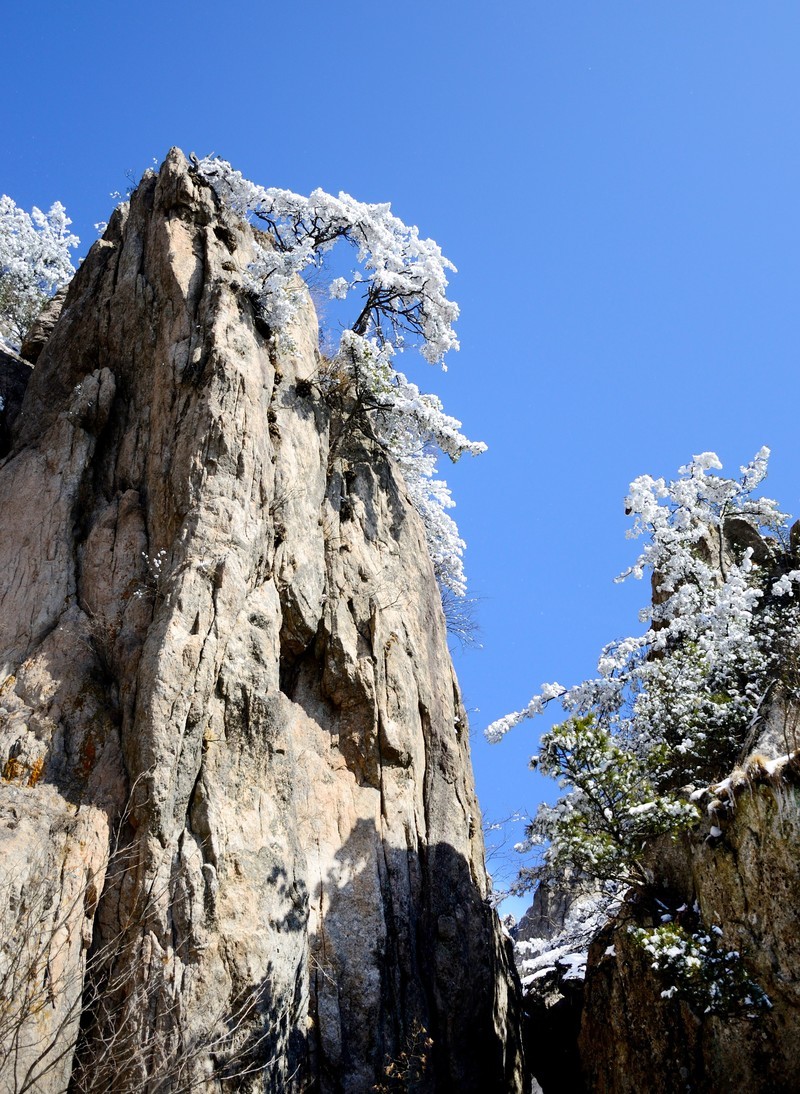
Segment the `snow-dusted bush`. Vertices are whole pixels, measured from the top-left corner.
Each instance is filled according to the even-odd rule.
[[[529,843],[547,843],[542,864],[527,874],[532,879],[567,865],[597,877],[647,884],[641,853],[654,835],[679,831],[698,817],[687,783],[722,776],[753,739],[764,708],[778,688],[789,698],[797,696],[800,612],[795,592],[797,567],[786,533],[787,518],[772,500],[753,495],[767,473],[768,449],[762,449],[736,480],[713,473],[722,466],[713,452],[695,457],[673,482],[643,476],[632,483],[626,510],[635,517],[631,535],[647,537],[638,559],[622,577],[652,575],[653,601],[640,615],[650,625],[642,634],[609,644],[601,653],[596,676],[573,687],[546,684],[525,710],[499,720],[486,730],[490,740],[498,740],[511,728],[557,700],[569,718],[544,736],[537,765],[569,791],[554,807],[542,806],[529,830]]]
[[[592,714],[571,718],[543,736],[540,751],[532,764],[572,789],[553,806],[542,805],[528,828],[528,846],[547,843],[546,870],[530,873],[531,881],[540,873],[567,865],[581,876],[647,886],[649,878],[642,856],[650,839],[664,831],[675,832],[696,823],[700,815],[694,805],[657,787],[667,752],[663,747],[646,753],[627,746]]]
[[[0,198],[0,338],[17,348],[28,328],[40,311],[48,297],[58,288],[69,281],[75,272],[70,259],[70,251],[78,245],[79,238],[67,230],[71,223],[61,202],[54,203],[46,214],[35,207],[29,215],[9,197],[3,194]]]
[[[462,561],[464,544],[448,511],[454,504],[445,482],[435,477],[437,456],[442,452],[455,462],[464,452],[474,455],[485,450],[485,444],[469,441],[460,431],[461,422],[445,414],[438,397],[421,393],[391,362],[395,353],[413,347],[431,364],[442,363],[447,351],[459,349],[453,326],[459,307],[447,298],[447,272],[456,270],[433,240],[421,238],[416,227],[409,227],[391,213],[389,204],[364,204],[341,192],[337,197],[317,189],[308,198],[279,188],[266,188],[249,181],[224,160],[206,157],[195,166],[225,204],[241,217],[254,219],[269,239],[256,245],[256,256],[248,271],[248,285],[262,317],[277,338],[284,336],[304,296],[297,278],[310,268],[322,269],[331,250],[340,242],[353,248],[357,266],[349,277],[335,276],[328,285],[329,296],[339,301],[357,298],[354,320],[342,336],[335,358],[335,369],[351,381],[361,410],[370,416],[376,437],[401,465],[411,500],[423,518],[428,545],[440,586],[462,597],[466,589]]]
[[[748,977],[739,951],[725,949],[722,943],[722,931],[717,925],[706,931],[701,928],[693,932],[673,921],[654,927],[630,928],[633,939],[652,959],[651,966],[667,985],[661,993],[662,998],[668,999],[677,996],[686,1000],[702,1013],[724,1015],[742,1013],[754,1018],[760,1010],[769,1009],[772,1005],[765,992]]]

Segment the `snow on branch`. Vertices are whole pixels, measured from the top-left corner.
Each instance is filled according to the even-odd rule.
[[[435,476],[438,454],[443,453],[454,462],[463,454],[478,455],[487,446],[469,440],[460,431],[461,423],[445,413],[438,397],[422,393],[391,363],[395,353],[414,346],[430,364],[442,363],[447,352],[460,348],[452,326],[459,314],[458,306],[447,298],[447,272],[456,270],[433,240],[421,238],[417,227],[409,227],[391,213],[390,204],[362,204],[343,192],[336,197],[317,188],[308,198],[283,189],[262,187],[250,181],[224,160],[208,157],[198,162],[196,170],[237,215],[254,221],[269,237],[266,245],[256,242],[256,257],[249,269],[249,285],[264,320],[278,337],[288,327],[302,300],[302,288],[296,277],[311,267],[323,270],[327,254],[340,242],[351,245],[359,267],[349,277],[335,276],[328,285],[328,294],[337,301],[357,297],[352,326],[343,333],[335,359],[336,367],[351,378],[364,411],[370,415],[376,437],[393,456],[403,472],[410,499],[422,517],[434,569],[440,586],[461,597],[466,591],[462,557],[465,545],[448,510],[455,504],[445,482]]]
[[[61,202],[55,202],[46,214],[34,206],[30,214],[19,208],[9,196],[3,194],[0,198],[0,338],[17,348],[47,299],[54,291],[69,281],[75,272],[69,252],[79,244],[79,238],[67,230],[71,223]]]
[[[352,327],[356,333],[401,347],[409,335],[420,342],[420,353],[431,363],[440,363],[447,352],[460,348],[452,326],[459,314],[458,306],[447,298],[447,273],[456,269],[433,240],[420,238],[418,228],[406,225],[391,213],[390,204],[365,204],[342,192],[336,197],[318,188],[306,198],[283,189],[262,187],[247,180],[226,161],[207,157],[199,162],[198,171],[240,217],[254,217],[266,231],[274,246],[261,249],[254,275],[259,283],[259,294],[265,318],[284,325],[291,277],[312,265],[321,267],[325,256],[340,239],[352,245],[364,272],[356,272],[350,279],[339,277],[330,282],[329,291],[336,299],[346,299],[351,293],[360,294],[358,313]]]
[[[443,452],[455,463],[464,453],[476,456],[486,450],[486,444],[471,441],[460,432],[461,422],[445,413],[437,396],[423,393],[391,364],[392,345],[380,346],[376,340],[368,340],[348,330],[343,335],[338,356],[354,379],[359,398],[371,412],[375,436],[394,457],[403,472],[410,499],[423,518],[428,546],[439,584],[461,598],[465,595],[466,587],[462,558],[465,544],[447,510],[454,505],[446,483],[435,477],[438,452]]]
[[[625,507],[634,522],[630,535],[646,539],[637,560],[621,577],[652,575],[652,604],[639,615],[649,625],[642,634],[609,643],[600,653],[596,676],[569,688],[546,684],[524,709],[494,722],[485,733],[494,742],[523,720],[540,713],[552,700],[560,703],[567,720],[544,734],[534,765],[569,791],[555,806],[543,806],[529,830],[530,844],[546,843],[543,870],[567,865],[591,876],[639,884],[647,880],[640,855],[650,837],[694,823],[698,814],[685,787],[724,774],[754,742],[767,698],[777,689],[787,701],[800,702],[800,603],[793,593],[800,576],[785,517],[773,500],[753,495],[766,476],[769,450],[763,447],[736,479],[716,474],[722,467],[714,452],[695,456],[672,482],[643,475],[632,483]]]

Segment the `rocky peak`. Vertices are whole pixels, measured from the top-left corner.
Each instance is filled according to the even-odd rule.
[[[514,976],[488,895],[464,711],[448,654],[440,602],[419,519],[391,460],[357,421],[346,427],[320,389],[316,317],[309,299],[279,350],[241,287],[253,246],[253,231],[228,213],[175,149],[156,176],[148,174],[81,265],[51,331],[45,333],[0,469],[0,796],[2,983],[16,1005],[0,1025],[2,1090],[163,1091],[189,1089],[371,1091],[401,1074],[420,1091],[521,1091]]]

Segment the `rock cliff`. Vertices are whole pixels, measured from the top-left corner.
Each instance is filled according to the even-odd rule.
[[[760,1094],[790,1094],[797,1090],[800,1059],[800,751],[776,761],[751,763],[697,799],[712,814],[676,841],[664,836],[649,850],[648,863],[654,880],[650,892],[631,892],[616,906],[575,888],[551,894],[541,888],[525,921],[517,949],[525,990],[525,1040],[534,1071],[546,1094],[688,1094],[712,1094],[729,1090]],[[705,932],[755,989],[767,993],[763,1006],[716,1005],[713,995],[689,997],[669,990],[675,976],[654,966],[653,956],[636,943],[635,930],[657,928],[664,920],[686,925],[695,935]],[[762,741],[773,735],[775,718],[767,718]]]
[[[590,951],[579,1045],[587,1090],[617,1094],[743,1091],[753,1094],[789,1094],[797,1090],[800,1071],[800,934],[797,917],[800,906],[800,753],[791,759],[775,765],[769,777],[743,779],[727,795],[726,813],[676,843],[666,840],[656,850],[659,909],[632,903],[596,937]],[[758,1010],[741,1007],[715,1014],[711,1008],[664,996],[665,981],[652,967],[652,958],[633,942],[630,927],[655,924],[666,908],[696,915],[715,934],[726,951],[739,954],[749,979],[767,994],[769,1005]]]
[[[762,535],[755,520],[730,515],[718,524],[696,525],[689,553],[709,560],[705,579],[723,589],[737,559],[755,560],[770,624],[781,632],[774,651],[765,643],[738,682],[732,673],[727,682],[733,695],[743,679],[758,700],[727,736],[718,732],[688,674],[678,680],[674,702],[662,706],[655,732],[674,730],[687,699],[696,731],[713,733],[714,744],[687,782],[678,757],[662,778],[663,791],[679,782],[678,799],[693,808],[690,825],[637,837],[626,850],[637,857],[637,870],[599,870],[603,883],[563,864],[539,883],[531,909],[515,929],[516,956],[524,990],[525,1040],[534,1073],[546,1094],[710,1094],[730,1090],[759,1094],[787,1094],[798,1089],[800,1069],[800,692],[798,681],[796,600],[781,593],[781,577],[796,570],[800,556],[800,521],[784,536]],[[600,778],[610,766],[597,762],[579,787],[609,810],[605,818],[619,825],[620,845],[628,836],[625,818],[654,806],[652,788],[641,805]],[[653,605],[668,604],[680,581],[670,586],[658,572],[653,577]],[[663,652],[650,648],[648,662],[656,664],[679,648],[667,645]],[[648,733],[648,720],[634,717],[625,731]],[[735,700],[720,684],[715,699],[724,705]],[[581,817],[584,834],[597,819]],[[628,692],[637,702],[648,686]],[[722,625],[718,630],[730,643],[732,630]]]
[[[0,1019],[0,1091],[320,1090],[518,1091],[523,1088],[513,974],[487,893],[480,822],[471,776],[467,724],[446,646],[444,622],[422,528],[397,473],[365,423],[338,412],[321,392],[316,318],[310,300],[291,331],[291,349],[276,350],[241,286],[252,253],[253,231],[226,213],[176,150],[156,176],[146,177],[81,264],[56,323],[36,341],[37,361],[19,409],[27,366],[13,360],[0,456],[0,881],[0,981],[7,1004]]]

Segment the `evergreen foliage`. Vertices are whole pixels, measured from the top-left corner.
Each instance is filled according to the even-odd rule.
[[[534,766],[557,779],[567,792],[554,806],[542,805],[528,831],[527,846],[546,845],[541,864],[523,872],[523,884],[570,869],[595,878],[646,886],[651,879],[643,852],[655,836],[679,832],[700,818],[691,796],[695,786],[723,776],[753,743],[770,702],[798,699],[799,565],[786,518],[774,501],[755,495],[766,474],[769,452],[764,447],[736,480],[715,474],[722,466],[713,452],[695,457],[673,482],[642,476],[633,483],[626,504],[635,521],[630,536],[646,538],[638,559],[622,577],[652,575],[653,603],[640,614],[650,625],[642,634],[609,644],[601,653],[596,677],[569,688],[549,683],[522,711],[495,722],[487,731],[490,740],[498,740],[512,727],[558,700],[569,717],[544,735]]]
[[[651,957],[651,966],[669,986],[661,992],[662,998],[678,997],[685,999],[701,1013],[722,1015],[743,1014],[751,1018],[772,1005],[766,993],[748,977],[738,951],[725,949],[721,941],[722,929],[715,925],[708,931],[701,930],[689,931],[676,922],[668,922],[652,928],[631,928],[632,939]]]
[[[78,245],[79,238],[67,231],[71,223],[61,202],[55,202],[46,214],[34,206],[30,214],[19,208],[10,197],[0,194],[0,338],[17,349],[27,330],[51,294],[70,280],[75,271],[70,258],[70,251]]]
[[[445,413],[438,397],[424,393],[392,364],[397,353],[414,346],[431,364],[442,363],[446,353],[459,348],[453,327],[459,307],[447,298],[447,272],[456,270],[433,240],[420,238],[417,227],[409,227],[391,213],[389,204],[364,204],[341,192],[337,197],[318,189],[306,198],[283,189],[262,187],[250,181],[224,160],[207,157],[197,163],[197,171],[239,217],[252,218],[265,234],[248,273],[248,286],[261,315],[276,338],[285,340],[304,295],[298,276],[310,269],[324,271],[326,260],[338,242],[351,246],[357,265],[348,277],[331,278],[328,294],[339,301],[358,296],[353,324],[344,331],[334,357],[334,372],[347,378],[361,410],[370,417],[375,436],[395,458],[402,469],[411,500],[423,519],[428,547],[440,587],[460,597],[467,591],[462,558],[465,545],[448,510],[454,505],[447,483],[435,477],[438,454],[443,453],[455,462],[465,453],[476,455],[486,450],[484,443],[471,441],[460,432],[461,423]]]

